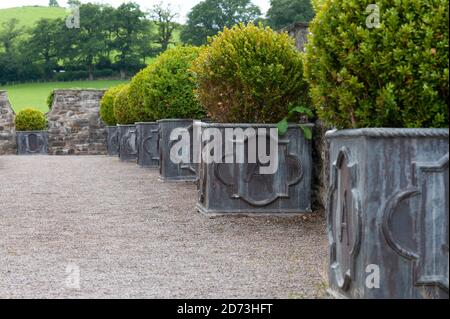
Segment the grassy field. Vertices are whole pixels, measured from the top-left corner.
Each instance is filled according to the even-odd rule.
[[[66,9],[64,8],[47,7],[33,6],[23,6],[25,7],[8,8],[4,9],[0,9],[0,25],[5,22],[13,18],[19,19],[19,25],[25,27],[32,27],[39,19],[43,18],[47,18],[51,19],[56,18],[62,18],[67,16]]]
[[[7,91],[12,106],[16,113],[25,108],[31,107],[36,108],[44,112],[48,112],[48,107],[46,103],[47,98],[51,91],[55,89],[87,88],[92,89],[106,89],[124,82],[126,81],[114,80],[109,81],[86,81],[64,82],[35,83],[27,84],[22,84],[7,86],[0,86],[0,90]]]

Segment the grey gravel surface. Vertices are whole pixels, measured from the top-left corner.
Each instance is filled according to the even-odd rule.
[[[195,210],[196,186],[188,183],[164,183],[158,180],[158,171],[139,168],[133,163],[121,163],[117,158],[99,157],[1,156],[0,164],[0,298],[314,298],[323,296],[327,253],[325,223],[323,216],[279,218],[259,217],[206,218]],[[76,280],[79,269],[79,290]]]

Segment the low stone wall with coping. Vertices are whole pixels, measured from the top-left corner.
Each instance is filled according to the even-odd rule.
[[[100,101],[106,91],[102,90],[54,90],[54,98],[51,110],[47,113],[47,117],[49,126],[49,155],[107,155],[106,143],[107,135],[106,129],[99,116],[99,109]]]

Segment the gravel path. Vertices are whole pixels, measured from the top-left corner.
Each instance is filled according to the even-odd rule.
[[[196,212],[196,185],[185,183],[177,184],[159,182],[157,171],[143,169],[132,163],[121,163],[118,159],[100,156],[88,157],[33,157],[1,156],[0,164],[0,298],[307,298],[322,297],[324,290],[327,250],[324,218],[318,216],[287,218],[207,218]],[[80,275],[79,290],[76,281],[78,270]]]

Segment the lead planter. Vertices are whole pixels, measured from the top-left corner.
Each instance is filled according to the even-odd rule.
[[[152,167],[154,168],[159,167],[159,124],[155,122],[151,123],[136,123],[137,139],[138,150],[137,161],[138,164],[143,167]]]
[[[137,142],[136,137],[137,139],[136,126],[134,125],[118,125],[119,152],[119,157],[121,161],[136,161],[137,157]]]
[[[231,155],[226,153],[225,142],[222,147],[222,162],[204,162],[206,157],[202,156],[198,171],[199,178],[198,191],[199,195],[197,207],[200,212],[208,216],[229,215],[283,215],[311,213],[312,146],[310,141],[306,139],[298,125],[290,125],[285,136],[278,136],[276,130],[274,143],[278,143],[278,163],[274,174],[261,174],[260,167],[262,166],[260,162],[248,163],[248,156],[244,156],[244,162],[233,161],[229,163],[224,159]],[[243,133],[252,128],[256,132],[266,132],[266,134],[250,134],[242,139],[231,138],[234,142],[236,154],[238,144],[243,144],[244,153],[248,154],[249,142],[256,137],[266,139],[262,141],[269,145],[271,137],[269,133],[270,128],[275,129],[277,125],[239,124],[213,124],[202,124],[202,133],[207,128],[220,130],[223,143],[227,136],[224,130],[242,129]]]
[[[118,127],[116,126],[108,126],[107,129],[107,152],[109,156],[117,156],[119,153],[119,146]]]
[[[331,177],[328,202],[328,232],[330,243],[330,264],[329,273],[330,291],[334,296],[356,298],[448,298],[449,278],[449,201],[449,158],[448,129],[362,129],[327,132],[330,144]]]
[[[17,145],[18,155],[43,155],[48,154],[48,131],[17,131],[16,134]]]
[[[196,181],[197,179],[196,167],[192,158],[193,154],[193,120],[179,119],[166,119],[158,121],[160,131],[159,132],[159,142],[160,176],[161,180],[166,181]],[[178,128],[179,129],[187,129],[190,134],[190,150],[191,158],[188,162],[174,163],[170,157],[170,150],[178,140],[171,140],[170,137],[173,130]]]

